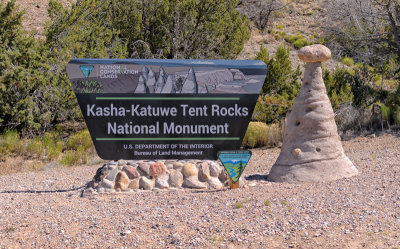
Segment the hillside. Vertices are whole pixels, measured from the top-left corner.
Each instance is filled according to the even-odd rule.
[[[17,0],[17,4],[21,10],[25,11],[24,19],[23,20],[23,25],[26,30],[34,32],[35,36],[39,38],[44,38],[44,28],[45,24],[49,19],[47,12],[47,8],[48,6],[49,0]],[[68,7],[72,5],[75,0],[59,0],[64,6]],[[5,2],[9,2],[11,0],[5,0]]]
[[[297,0],[295,1],[288,1],[283,9],[276,12],[272,19],[270,24],[264,32],[262,32],[253,26],[250,39],[246,44],[244,49],[237,59],[253,59],[262,46],[266,47],[269,53],[273,55],[281,44],[290,47],[290,57],[293,67],[302,66],[301,60],[297,56],[296,48],[290,43],[285,41],[285,36],[304,35],[308,42],[318,43],[322,35],[322,24],[326,11],[322,6],[322,0],[307,1],[305,0]],[[332,59],[324,63],[325,68],[332,69],[343,65],[342,63],[334,59]]]
[[[250,39],[245,45],[244,49],[238,57],[238,59],[253,59],[262,45],[267,48],[270,54],[275,54],[278,46],[285,45],[289,47],[291,52],[291,59],[293,67],[301,66],[302,64],[297,55],[296,50],[292,44],[285,41],[285,38],[275,32],[284,33],[287,35],[295,35],[299,34],[303,35],[311,42],[317,42],[321,34],[321,21],[324,17],[325,10],[321,5],[322,0],[310,1],[300,0],[288,1],[283,9],[273,16],[271,23],[265,32],[261,32],[252,25],[252,30]],[[49,0],[25,0],[23,1],[16,1],[19,7],[25,10],[25,14],[23,24],[26,30],[34,32],[36,37],[40,38],[44,38],[44,24],[48,21],[47,8]],[[324,64],[326,68],[331,69],[343,64],[336,60],[331,60]],[[67,7],[71,6],[75,0],[60,0],[63,5]]]

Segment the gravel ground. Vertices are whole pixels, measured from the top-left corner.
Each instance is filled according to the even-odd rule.
[[[98,166],[67,168],[59,167],[38,172],[22,173],[0,176],[0,248],[53,248],[57,247],[76,248],[133,248],[303,248],[400,248],[400,138],[395,135],[383,135],[375,138],[360,137],[343,142],[346,153],[360,171],[358,176],[333,182],[310,184],[279,184],[266,181],[265,177],[279,153],[279,149],[254,149],[252,159],[245,171],[248,187],[237,190],[203,191],[193,190],[153,191],[113,194],[100,194],[82,198],[80,188],[93,177]]]

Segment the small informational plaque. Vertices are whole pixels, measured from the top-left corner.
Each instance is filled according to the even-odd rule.
[[[236,151],[224,151],[218,152],[218,157],[223,165],[231,180],[233,184],[234,183],[238,182],[242,174],[250,159],[251,158],[252,152],[247,150],[238,150]]]
[[[266,76],[267,69],[265,64],[257,60],[142,60],[86,59],[74,59],[68,63],[67,72],[90,133],[97,152],[100,157],[107,160],[130,159],[217,159],[217,152],[221,150],[236,150],[240,147]]]

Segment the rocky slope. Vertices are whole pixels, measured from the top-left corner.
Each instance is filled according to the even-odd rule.
[[[274,55],[279,45],[285,45],[289,47],[291,52],[290,57],[294,68],[303,63],[298,59],[296,50],[293,45],[285,41],[283,36],[276,35],[276,31],[290,35],[302,34],[306,37],[308,41],[316,42],[320,38],[322,21],[326,12],[321,3],[324,0],[313,0],[315,1],[299,0],[293,1],[287,0],[283,0],[287,6],[283,9],[278,11],[271,20],[271,24],[264,33],[253,27],[249,41],[245,45],[244,49],[238,57],[238,59],[254,59],[255,55],[259,52],[261,45],[267,48],[271,55]],[[49,0],[20,0],[16,3],[21,9],[25,10],[25,14],[23,24],[26,30],[34,32],[36,37],[40,38],[44,38],[44,25],[48,20],[47,9]],[[331,60],[325,64],[326,68],[331,69],[343,64],[335,60]],[[76,0],[59,0],[64,6],[69,7]]]
[[[36,37],[40,38],[44,38],[44,28],[45,24],[49,19],[47,11],[49,0],[17,0],[16,3],[20,10],[22,10],[25,12],[22,24],[26,30],[34,33]],[[71,6],[75,0],[57,0],[67,7]],[[5,0],[5,2],[9,2],[11,0]]]

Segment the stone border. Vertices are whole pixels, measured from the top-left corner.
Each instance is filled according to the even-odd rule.
[[[155,161],[139,160],[120,161],[112,161],[99,168],[92,180],[88,182],[82,196],[98,193],[108,193],[135,192],[141,190],[150,190],[154,191],[163,190],[174,190],[187,188],[194,189],[206,189],[217,190],[229,186],[229,177],[224,168],[219,161],[205,160],[159,160]],[[246,186],[245,180],[241,176],[240,181],[240,187]]]

